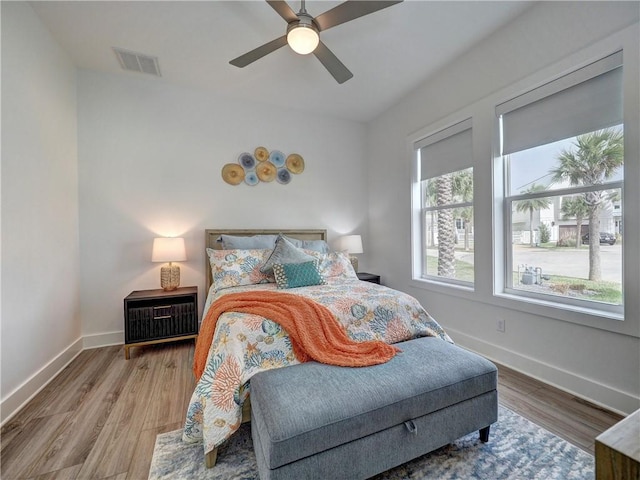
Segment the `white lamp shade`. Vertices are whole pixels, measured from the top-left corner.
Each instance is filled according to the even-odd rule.
[[[341,250],[346,250],[350,255],[363,253],[363,249],[361,235],[348,235],[340,238],[339,243]]]
[[[290,29],[287,35],[287,41],[289,45],[296,53],[304,55],[313,52],[318,45],[319,41],[319,34],[312,28],[304,25],[300,25],[291,29]]]
[[[161,238],[155,238],[153,243],[152,258],[152,262],[163,262],[186,261],[186,256],[185,244],[183,238],[167,238],[163,237]]]

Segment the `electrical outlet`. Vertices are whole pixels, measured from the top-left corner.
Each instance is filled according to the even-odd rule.
[[[500,318],[497,320],[496,329],[497,331],[505,333],[505,320]]]

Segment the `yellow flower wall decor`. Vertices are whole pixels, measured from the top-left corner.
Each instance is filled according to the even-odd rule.
[[[303,157],[295,152],[287,156],[277,149],[270,152],[264,147],[260,146],[255,149],[253,154],[246,152],[239,155],[237,163],[229,163],[223,166],[222,171],[222,177],[225,182],[231,185],[238,185],[243,182],[251,186],[256,185],[261,182],[266,183],[276,180],[279,184],[287,184],[291,182],[292,174],[296,175],[300,174],[304,171],[305,165]]]

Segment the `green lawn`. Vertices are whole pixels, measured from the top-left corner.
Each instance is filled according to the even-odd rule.
[[[616,305],[622,304],[622,291],[620,283],[604,281],[595,282],[579,278],[554,275],[550,275],[548,280],[544,280],[542,285],[539,289],[539,293],[559,295],[604,302]],[[456,271],[455,280],[474,282],[474,266],[467,262],[456,260],[455,263]],[[437,275],[438,259],[434,256],[427,256],[427,272],[432,275]],[[517,272],[513,273],[513,285],[518,289],[518,281]],[[526,290],[536,291],[537,290],[534,286]]]
[[[560,276],[561,275],[549,275],[550,279],[544,281],[540,292],[567,296],[568,292],[572,297],[577,298],[604,302],[618,305],[622,305],[622,286],[620,283],[604,281],[595,282],[580,278]],[[539,248],[543,248],[549,251],[553,250],[560,251],[573,250],[576,246],[567,246],[561,247],[557,246],[556,242],[550,242],[539,245]],[[517,277],[517,273],[514,272],[513,282],[514,286],[518,287]],[[589,245],[580,245],[579,249],[584,249],[588,250]]]
[[[541,293],[548,293],[566,296],[570,292],[572,297],[609,303],[616,305],[622,304],[622,292],[620,283],[604,281],[590,281],[585,279],[555,275],[549,275],[549,280],[544,280],[541,288],[540,286]],[[513,280],[513,284],[517,289],[518,283],[518,279],[517,272],[514,272]]]
[[[456,280],[474,282],[474,266],[467,262],[456,260],[455,263],[456,272],[455,277]],[[437,275],[438,261],[437,257],[427,256],[427,273],[433,275]]]

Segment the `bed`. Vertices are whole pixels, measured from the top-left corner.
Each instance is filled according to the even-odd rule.
[[[203,321],[212,303],[226,295],[245,292],[268,291],[280,291],[304,297],[325,306],[338,319],[351,339],[358,342],[377,340],[392,344],[413,338],[428,336],[439,337],[451,343],[451,340],[440,326],[413,297],[380,285],[359,281],[345,253],[320,251],[316,247],[327,244],[326,230],[316,229],[296,230],[205,230],[207,261],[208,294],[203,313]],[[264,316],[229,311],[219,316],[205,363],[188,407],[182,439],[187,442],[203,442],[205,458],[208,468],[215,464],[218,447],[228,439],[250,415],[249,405],[250,377],[259,372],[300,363],[293,352],[290,337],[284,329]],[[224,249],[219,239],[223,236],[240,237],[269,236],[276,238],[281,234],[296,245],[296,249],[311,257],[323,283],[279,290],[271,275],[259,271],[273,254],[273,247]]]

